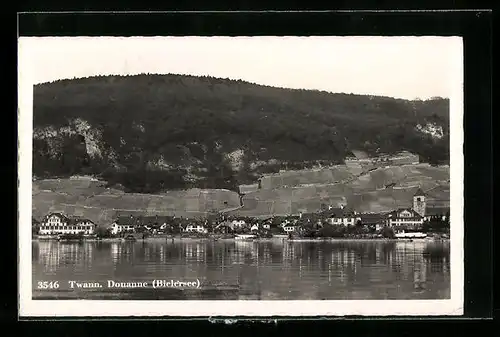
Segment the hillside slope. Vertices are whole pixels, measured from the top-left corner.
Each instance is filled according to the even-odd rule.
[[[129,193],[105,187],[106,183],[101,181],[75,180],[69,179],[48,179],[34,181],[32,192],[33,197],[32,214],[34,218],[39,219],[51,212],[61,212],[69,216],[81,216],[89,219],[99,224],[110,224],[119,214],[152,215],[167,215],[192,218],[205,216],[213,212],[236,209],[240,207],[240,199],[237,193],[229,190],[213,189],[208,190],[194,189],[175,191],[159,194],[149,194]]]
[[[76,174],[91,174],[107,181],[109,188],[121,184],[127,192],[154,193],[174,189],[199,188],[218,188],[236,190],[238,184],[255,182],[262,173],[277,172],[280,168],[295,169],[307,168],[321,164],[340,164],[354,150],[361,150],[373,155],[378,152],[393,153],[404,149],[420,155],[421,161],[444,164],[449,161],[449,100],[440,98],[423,101],[410,101],[391,98],[267,87],[240,81],[202,77],[174,75],[138,75],[134,76],[110,76],[58,81],[34,86],[34,119],[33,174],[39,178],[66,177]]]
[[[429,204],[444,206],[449,206],[449,166],[433,167],[423,164],[376,169],[356,176],[354,171],[349,179],[345,180],[345,166],[335,167],[334,171],[343,173],[331,175],[332,169],[317,170],[311,173],[307,171],[285,172],[281,174],[288,178],[298,176],[297,185],[284,187],[278,178],[270,187],[247,193],[242,197],[243,207],[240,207],[240,200],[237,193],[229,190],[207,190],[193,189],[154,194],[125,193],[122,191],[105,187],[105,182],[67,179],[39,180],[33,182],[33,217],[39,219],[50,212],[62,212],[68,215],[76,215],[86,217],[100,224],[109,224],[119,214],[156,215],[171,215],[189,217],[202,217],[210,213],[221,211],[231,215],[263,217],[294,214],[301,212],[316,212],[326,205],[348,205],[359,211],[382,212],[401,207],[411,206],[412,197],[418,187],[426,191]],[[390,187],[385,187],[390,183],[394,184]],[[331,174],[320,174],[327,171]]]
[[[340,206],[341,204],[349,206],[359,212],[385,212],[402,207],[412,207],[413,195],[419,187],[426,192],[428,205],[445,207],[449,207],[449,166],[434,167],[423,164],[390,167],[384,167],[344,179],[343,175],[334,175],[336,182],[332,182],[329,176],[323,173],[331,171],[331,169],[316,170],[312,172],[286,172],[272,176],[271,187],[246,193],[243,197],[244,207],[234,210],[229,214],[244,216],[258,216],[283,215],[315,212],[329,205]],[[280,178],[284,178],[290,181],[302,181],[295,185],[283,185]],[[319,182],[318,175],[323,176],[324,183]],[[308,179],[310,183],[306,183]]]

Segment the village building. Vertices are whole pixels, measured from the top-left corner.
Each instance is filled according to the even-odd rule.
[[[424,219],[421,215],[414,210],[410,208],[401,208],[391,212],[387,214],[387,225],[390,227],[398,227],[406,229],[419,229],[422,227]]]
[[[257,223],[255,224],[253,224],[250,229],[250,231],[258,231],[259,229],[259,224]]]
[[[281,227],[284,228],[285,226],[294,225],[297,221],[293,219],[284,219],[281,223]]]
[[[116,235],[120,233],[131,232],[135,232],[135,228],[140,225],[140,222],[139,218],[136,218],[132,216],[120,216],[112,223],[111,228],[111,234]]]
[[[379,230],[384,227],[384,226],[386,222],[386,218],[383,214],[375,213],[363,213],[359,215],[362,225],[372,229]]]
[[[173,217],[170,216],[154,215],[152,216],[146,216],[138,217],[138,224],[142,226],[154,234],[166,232],[168,228],[172,226],[173,221]]]
[[[357,212],[342,205],[340,208],[329,207],[329,210],[323,212],[326,217],[326,222],[331,225],[336,225],[353,226],[357,224],[361,219]]]
[[[427,206],[426,209],[425,214],[424,221],[438,220],[443,221],[449,221],[450,215],[450,208],[448,207],[431,207]]]
[[[419,188],[416,192],[413,197],[413,210],[419,214],[420,216],[425,217],[426,211],[426,197],[424,192]]]
[[[68,217],[61,213],[50,213],[43,219],[39,227],[39,234],[42,235],[69,234],[85,234],[90,235],[95,233],[96,225],[90,220],[85,218],[77,217]]]
[[[387,214],[387,219],[386,224],[392,227],[396,226],[405,229],[420,229],[425,221],[429,221],[433,219],[438,219],[442,221],[449,221],[449,206],[436,205],[435,202],[432,202],[433,205],[429,205],[426,194],[419,187],[413,196],[413,203],[412,208],[401,208]]]
[[[263,229],[271,231],[273,229],[283,228],[282,227],[282,221],[275,217],[271,217],[271,218],[262,219],[260,225]]]
[[[245,220],[239,219],[235,219],[231,221],[231,225],[233,229],[245,227],[246,225],[246,224]]]
[[[194,224],[192,223],[186,226],[185,232],[191,233],[195,232],[200,233],[208,233],[208,230],[203,224],[197,223]]]
[[[301,218],[301,221],[303,225],[311,225],[317,228],[322,227],[322,218],[320,214],[316,213],[304,213]]]
[[[298,227],[294,223],[290,222],[289,223],[285,223],[282,228],[287,233],[291,233],[296,231]]]

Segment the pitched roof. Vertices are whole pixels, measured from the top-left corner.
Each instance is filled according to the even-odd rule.
[[[398,214],[404,211],[410,212],[411,213],[411,217],[409,218],[417,218],[419,219],[423,217],[411,208],[399,208],[396,210],[394,210],[388,213],[387,214],[386,216],[391,218],[398,217]]]
[[[430,216],[435,215],[444,215],[449,214],[450,210],[450,208],[448,207],[426,207],[425,214]]]
[[[60,212],[52,212],[48,214],[44,217],[44,219],[48,219],[49,217],[54,216],[54,215],[59,217],[63,219],[68,219],[67,216]]]
[[[321,213],[324,215],[332,217],[345,217],[354,215],[354,211],[352,209],[348,208],[342,208],[338,207],[336,208],[332,208]]]
[[[70,216],[72,217],[68,217],[68,224],[77,224],[83,222],[90,222],[94,224],[94,222],[92,220],[78,216]]]
[[[121,225],[134,225],[138,223],[139,221],[137,217],[129,216],[120,216],[114,221],[118,224]]]
[[[376,213],[363,213],[365,214],[360,214],[361,221],[364,223],[373,223],[382,221],[386,219],[386,217],[384,214]]]
[[[153,215],[151,216],[144,216],[138,217],[139,221],[143,223],[156,223],[160,224],[172,222],[173,218],[172,216],[157,215]]]

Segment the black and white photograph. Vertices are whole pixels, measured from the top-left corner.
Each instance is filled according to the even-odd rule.
[[[463,73],[462,39],[458,37],[421,36],[215,37],[20,37],[19,42],[19,177],[20,311],[26,315],[73,316],[210,316],[219,315],[284,316],[353,315],[461,315],[463,311]]]

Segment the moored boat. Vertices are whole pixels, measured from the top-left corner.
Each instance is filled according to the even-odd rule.
[[[403,232],[395,234],[395,237],[398,239],[423,239],[427,237],[427,235],[426,233],[416,232]]]
[[[251,234],[238,234],[236,235],[235,236],[235,240],[252,241],[258,236]]]

